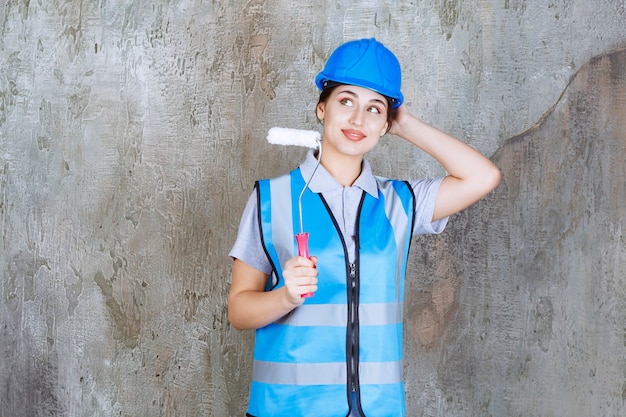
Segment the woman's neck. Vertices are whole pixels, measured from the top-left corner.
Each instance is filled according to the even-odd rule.
[[[344,186],[352,186],[361,173],[362,165],[362,158],[358,158],[345,156],[341,157],[336,155],[329,155],[323,154],[321,164],[333,177],[339,183]]]

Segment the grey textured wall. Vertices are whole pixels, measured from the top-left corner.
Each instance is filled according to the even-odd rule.
[[[264,139],[269,126],[316,128],[313,111],[317,95],[312,80],[333,48],[344,40],[373,35],[393,48],[404,67],[404,90],[409,107],[424,120],[458,136],[493,158],[505,173],[503,183],[491,196],[453,219],[444,235],[414,240],[406,310],[406,369],[408,409],[411,416],[626,416],[626,253],[623,232],[625,222],[626,62],[625,2],[616,0],[392,1],[186,1],[4,1],[0,9],[0,416],[242,416],[250,377],[252,333],[232,330],[224,310],[231,264],[227,257],[252,180],[285,171],[299,162],[304,151],[267,146]],[[390,136],[370,156],[375,169],[383,175],[406,177],[441,175],[441,169],[427,156]]]

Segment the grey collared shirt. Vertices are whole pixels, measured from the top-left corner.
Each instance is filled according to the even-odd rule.
[[[367,160],[363,160],[362,172],[352,186],[342,186],[320,165],[309,183],[310,190],[316,193],[321,193],[327,202],[344,238],[349,256],[349,261],[353,262],[355,258],[355,238],[354,233],[358,208],[363,190],[378,199],[378,190],[376,180],[371,171],[371,167]],[[262,246],[260,235],[257,212],[257,196],[255,190],[249,199],[242,216],[236,241],[229,254],[233,258],[239,259],[251,266],[267,274],[271,274],[271,265]],[[413,235],[424,234],[436,234],[441,233],[447,224],[448,218],[432,222],[436,196],[443,177],[435,180],[415,180],[409,181],[415,194],[416,214]],[[312,150],[307,153],[305,161],[299,166],[305,179],[309,178],[317,162]]]

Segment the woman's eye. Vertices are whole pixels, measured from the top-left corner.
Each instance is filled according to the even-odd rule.
[[[380,109],[374,106],[373,106],[369,108],[369,111],[373,113],[379,114],[381,113]]]
[[[353,101],[351,99],[345,98],[341,100],[340,99],[340,103],[344,105],[351,106],[353,105]]]

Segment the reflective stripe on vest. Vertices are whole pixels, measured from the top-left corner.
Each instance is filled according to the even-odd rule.
[[[312,298],[275,323],[257,330],[255,348],[252,386],[249,411],[250,415],[346,415],[348,410],[346,333],[347,321],[347,277],[350,271],[345,245],[335,221],[321,196],[307,190],[302,198],[304,230],[309,232],[309,254],[318,257],[319,289]],[[414,215],[413,193],[409,185],[403,182],[377,178],[379,199],[365,193],[360,209],[358,231],[359,264],[357,268],[360,274],[358,315],[359,319],[358,376],[362,408],[366,416],[403,415],[402,352],[402,316],[404,293],[404,280]],[[294,234],[299,231],[298,196],[305,183],[298,169],[275,179],[258,181],[260,228],[264,247],[275,271],[274,278],[267,286],[267,291],[283,286],[282,265],[298,253]],[[324,394],[307,395],[307,391]]]
[[[253,380],[264,383],[273,384],[306,385],[330,385],[347,379],[345,363],[334,362],[329,363],[298,364],[255,361],[253,375]],[[402,381],[397,378],[402,375],[402,361],[393,362],[369,362],[361,364],[359,375],[361,384],[394,384]]]
[[[345,304],[332,304],[328,305],[310,304],[305,303],[292,311],[276,322],[278,324],[286,324],[296,326],[340,326],[345,327],[347,324],[347,313]],[[393,323],[402,323],[403,304],[399,303],[371,303],[359,305],[359,312],[360,324],[364,326],[382,325]]]

